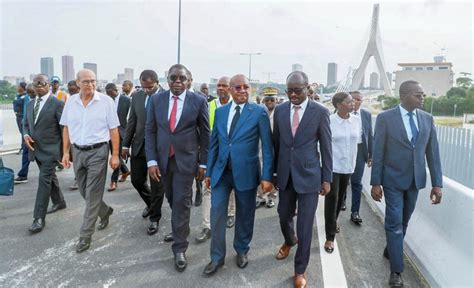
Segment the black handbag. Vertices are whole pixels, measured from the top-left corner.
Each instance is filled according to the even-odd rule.
[[[0,156],[0,196],[9,196],[13,195],[14,189],[14,172],[12,169],[5,167],[4,166],[2,158]]]

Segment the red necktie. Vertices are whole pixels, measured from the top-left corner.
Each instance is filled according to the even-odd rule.
[[[293,137],[294,137],[297,131],[299,124],[299,115],[298,111],[301,107],[298,105],[294,105],[293,108],[294,108],[294,112],[292,122],[292,133]]]
[[[170,116],[169,121],[169,126],[172,133],[174,133],[176,126],[177,104],[178,106],[178,96],[173,95],[173,105]],[[174,156],[174,148],[172,143],[170,143],[169,154],[169,156],[170,158]]]

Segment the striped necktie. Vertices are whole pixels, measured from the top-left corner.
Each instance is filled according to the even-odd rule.
[[[40,106],[40,101],[41,103],[42,99],[41,97],[37,97],[38,99],[36,101],[33,112],[33,119],[35,123],[36,121],[38,114]]]

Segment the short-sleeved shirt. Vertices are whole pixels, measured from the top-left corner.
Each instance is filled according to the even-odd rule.
[[[355,114],[349,114],[349,119],[343,119],[336,113],[331,115],[330,116],[330,123],[332,138],[333,171],[334,173],[345,174],[350,174],[354,172],[356,161],[358,145],[358,139],[360,136],[360,122]]]
[[[60,122],[61,125],[68,127],[70,140],[71,144],[84,145],[91,145],[103,142],[106,142],[110,140],[110,130],[119,127],[119,121],[114,101],[108,96],[96,91],[94,94],[93,98],[85,108],[78,93],[70,97],[64,108]]]

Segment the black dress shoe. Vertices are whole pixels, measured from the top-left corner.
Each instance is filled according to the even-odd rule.
[[[246,254],[238,254],[237,257],[237,265],[238,267],[243,269],[244,268],[248,265],[248,259]]]
[[[391,272],[389,282],[389,286],[392,287],[397,288],[402,287],[404,286],[402,277],[400,273]]]
[[[37,218],[39,219],[34,219],[33,223],[32,224],[29,228],[28,231],[30,231],[32,233],[36,233],[41,232],[45,225],[45,219]]]
[[[211,261],[211,262],[207,264],[203,272],[203,274],[210,276],[211,275],[215,273],[218,269],[224,265],[224,261],[218,262]]]
[[[202,243],[204,242],[211,237],[211,230],[208,228],[204,228],[201,232],[195,239],[197,243]]]
[[[174,255],[175,264],[175,268],[176,266],[177,271],[181,272],[185,270],[187,266],[187,262],[186,257],[184,252],[179,252]]]
[[[273,200],[274,199],[268,199],[266,202],[266,207],[268,208],[272,208],[276,205],[275,204]]]
[[[172,232],[168,233],[170,234],[165,235],[164,240],[164,242],[173,242],[174,240],[174,238]]]
[[[80,237],[79,240],[78,244],[76,246],[76,252],[79,253],[83,252],[89,249],[90,248],[91,238],[89,237]]]
[[[109,207],[109,209],[105,216],[102,218],[101,218],[100,222],[97,227],[98,230],[102,230],[106,228],[107,227],[109,223],[109,218],[111,214],[112,216],[113,211],[112,207]]]
[[[156,222],[154,221],[150,221],[149,226],[148,224],[147,234],[151,236],[152,235],[153,235],[158,232],[159,228],[159,225],[157,221]]]
[[[388,250],[386,246],[383,252],[383,257],[387,259],[390,259],[388,252]]]
[[[335,232],[338,233],[340,232],[340,227],[337,223],[336,226]]]
[[[233,216],[228,216],[226,224],[227,228],[232,228],[235,224],[235,217]]]
[[[149,208],[147,207],[143,210],[142,215],[142,217],[145,218],[149,217],[149,216],[151,212]]]
[[[57,212],[58,210],[65,209],[66,207],[66,202],[64,202],[57,204],[53,204],[47,211],[46,213],[49,214]]]
[[[362,223],[362,220],[358,212],[352,212],[351,215],[351,221],[356,224],[359,225]]]

